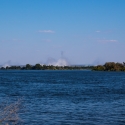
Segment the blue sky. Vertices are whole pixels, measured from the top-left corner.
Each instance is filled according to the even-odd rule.
[[[125,61],[125,0],[0,0],[0,64],[3,64],[7,62],[11,62],[11,64],[24,64],[28,63],[32,64],[41,63],[46,63],[49,61],[55,60],[57,61],[63,58],[65,60],[70,64],[100,64],[112,61],[117,62],[121,62]]]

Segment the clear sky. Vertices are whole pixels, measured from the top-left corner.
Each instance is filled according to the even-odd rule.
[[[4,64],[6,62],[13,64],[24,64],[28,63],[32,64],[41,63],[53,62],[54,60],[58,61],[63,58],[65,60],[70,64],[100,64],[112,61],[117,62],[121,62],[125,61],[125,0],[0,0],[0,64]]]

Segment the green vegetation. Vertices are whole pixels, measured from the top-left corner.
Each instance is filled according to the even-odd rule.
[[[103,65],[99,65],[92,68],[94,69],[91,70],[98,71],[125,71],[125,62],[122,63],[124,64],[120,63],[111,62],[107,62]]]
[[[0,70],[86,70],[101,71],[125,71],[125,62],[121,63],[110,62],[106,62],[104,65],[90,66],[61,66],[45,65],[36,64],[34,65],[26,64],[26,65],[22,67],[20,66],[13,66],[1,67]]]
[[[22,67],[20,66],[13,66],[7,67],[9,66],[5,67],[1,67],[0,69],[3,70],[90,70],[94,67],[92,66],[60,66],[46,65],[34,64],[36,65],[25,64],[27,65]]]

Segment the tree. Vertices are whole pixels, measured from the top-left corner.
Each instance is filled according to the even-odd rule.
[[[106,62],[103,66],[101,65],[96,66],[92,69],[94,70],[101,71],[125,71],[125,66],[121,63],[110,62]]]
[[[26,64],[26,69],[32,69],[32,66],[30,64]]]
[[[3,70],[5,70],[5,68],[3,67],[0,68]]]
[[[38,70],[41,70],[42,68],[42,66],[40,64],[36,64],[34,68]]]
[[[8,65],[6,68],[7,69],[9,69]]]
[[[115,67],[115,63],[113,62],[108,62],[104,64],[105,70],[108,71],[114,71]]]

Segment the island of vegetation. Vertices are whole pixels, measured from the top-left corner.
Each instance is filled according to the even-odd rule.
[[[37,64],[33,65],[27,64],[24,66],[11,66],[1,67],[0,69],[3,70],[90,70],[94,67],[92,66],[60,66],[46,65]]]
[[[27,64],[24,66],[11,66],[1,67],[0,70],[85,70],[100,71],[125,71],[125,62],[121,63],[110,62],[106,62],[104,65],[90,66],[61,66],[45,65],[37,64],[33,65]]]
[[[104,65],[100,65],[94,66],[92,70],[97,71],[125,71],[125,62],[121,63],[110,62],[106,62]]]

